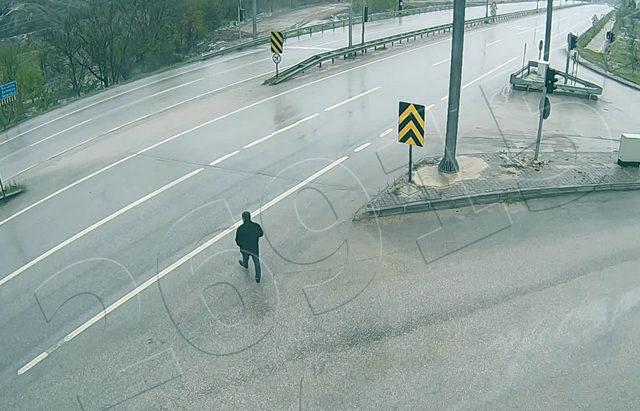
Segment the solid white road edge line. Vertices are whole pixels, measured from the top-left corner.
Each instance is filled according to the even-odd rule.
[[[176,261],[140,285],[123,296],[115,302],[67,335],[49,349],[40,354],[30,361],[24,366],[17,371],[18,375],[22,375],[64,344],[70,341],[106,316],[162,278],[171,273],[188,261],[202,252],[228,235],[241,225],[241,220],[235,223],[212,238]],[[343,156],[276,197],[252,213],[253,217],[259,215],[319,177],[328,172],[349,158],[349,156]]]

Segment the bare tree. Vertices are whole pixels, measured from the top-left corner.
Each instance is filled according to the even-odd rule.
[[[78,27],[78,20],[77,16],[71,15],[65,17],[61,24],[47,31],[44,38],[46,43],[51,47],[56,55],[47,61],[56,72],[60,73],[65,76],[75,96],[80,96],[82,92],[87,71],[86,67],[80,63],[81,45],[79,40],[77,31]]]

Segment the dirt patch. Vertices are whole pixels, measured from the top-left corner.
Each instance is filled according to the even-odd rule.
[[[460,172],[456,174],[451,174],[439,173],[437,165],[426,165],[416,170],[413,175],[415,185],[423,187],[448,187],[459,181],[479,179],[483,171],[488,168],[488,163],[484,160],[480,158],[467,156],[459,156],[457,158],[460,168]]]

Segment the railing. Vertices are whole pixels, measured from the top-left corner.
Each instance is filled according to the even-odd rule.
[[[553,94],[568,95],[584,98],[597,100],[598,96],[602,94],[603,89],[598,85],[568,74],[559,71],[558,75],[567,79],[567,84],[560,83],[556,84],[557,88]],[[524,91],[542,91],[544,85],[541,78],[527,78],[531,72],[531,68],[538,67],[537,61],[529,61],[527,65],[510,75],[510,83],[514,89]],[[568,84],[570,82],[574,84]]]
[[[354,57],[358,52],[363,53],[370,49],[385,48],[387,44],[402,43],[403,40],[416,39],[416,38],[443,33],[452,30],[452,23],[441,25],[398,34],[374,40],[350,47],[346,47],[330,51],[317,54],[280,72],[277,77],[268,78],[264,83],[272,85],[281,83],[306,70],[317,65],[321,67],[322,63],[329,60],[333,63],[336,58],[343,58]],[[482,17],[465,21],[465,27],[471,27],[493,22],[506,20],[544,12],[544,9],[537,10],[532,9],[497,15],[493,17]],[[561,9],[580,6],[582,3],[578,4],[554,7],[554,9]]]
[[[299,37],[306,35],[312,36],[315,33],[346,27],[349,23],[348,19],[342,19],[334,21],[287,30],[283,32],[285,38]],[[373,13],[369,15],[369,21],[375,21],[425,13],[444,10],[452,9],[453,5],[439,5],[416,8],[410,8],[400,11],[396,11]],[[231,52],[245,49],[268,43],[270,40],[269,36],[261,36],[256,39],[231,46],[218,50],[208,52],[201,54],[201,59],[204,60]],[[362,24],[362,16],[354,16],[352,19],[352,24]],[[485,5],[484,1],[468,3],[474,5]]]

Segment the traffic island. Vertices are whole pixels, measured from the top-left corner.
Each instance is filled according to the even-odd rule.
[[[404,174],[356,212],[354,220],[391,215],[412,213],[509,201],[524,201],[529,199],[590,192],[640,190],[640,173],[638,167],[622,167],[617,164],[617,153],[604,153],[541,153],[539,162],[529,157],[502,152],[462,155],[457,157],[461,171],[454,176],[438,173],[439,158],[431,157],[422,159],[415,165],[411,184]]]

